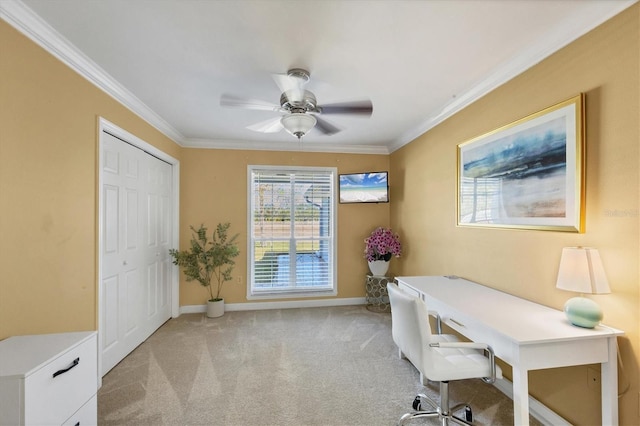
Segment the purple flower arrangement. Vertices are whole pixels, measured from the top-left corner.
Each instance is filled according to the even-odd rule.
[[[389,228],[378,227],[371,233],[369,237],[365,239],[365,246],[364,257],[369,261],[381,260],[388,261],[393,257],[391,256],[400,257],[401,253],[401,244],[399,240],[399,236],[396,234]]]

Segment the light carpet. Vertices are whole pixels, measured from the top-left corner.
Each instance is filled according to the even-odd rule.
[[[363,306],[227,312],[222,318],[210,319],[201,314],[185,314],[166,323],[105,376],[98,394],[98,419],[100,425],[348,425],[395,425],[402,414],[411,410],[411,403],[416,394],[422,392],[437,399],[438,383],[421,386],[418,372],[408,361],[399,359],[397,349],[391,337],[391,317],[389,313],[370,312]],[[451,403],[468,402],[473,408],[475,425],[513,425],[512,401],[494,387],[479,380],[450,383]],[[438,425],[436,419],[415,419],[411,424]],[[540,424],[531,418],[532,425]]]

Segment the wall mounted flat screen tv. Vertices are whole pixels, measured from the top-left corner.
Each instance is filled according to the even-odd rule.
[[[389,202],[388,172],[385,171],[381,172],[373,172],[361,173],[343,174],[339,175],[339,189],[340,203],[385,203]]]

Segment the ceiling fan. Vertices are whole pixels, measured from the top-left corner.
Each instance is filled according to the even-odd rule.
[[[365,100],[350,102],[318,105],[315,94],[303,88],[310,79],[310,73],[305,69],[295,68],[290,70],[285,74],[277,74],[272,76],[282,92],[279,105],[256,99],[241,98],[233,95],[223,94],[220,102],[222,106],[259,110],[268,110],[283,113],[280,117],[274,118],[246,127],[251,130],[266,133],[274,133],[284,129],[294,136],[300,139],[315,127],[325,135],[332,135],[339,132],[339,128],[318,115],[345,114],[368,116],[372,114],[373,108],[370,100]]]

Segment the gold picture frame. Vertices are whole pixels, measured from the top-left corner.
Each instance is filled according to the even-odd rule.
[[[584,120],[584,93],[576,96],[492,131],[457,145],[457,226],[464,226],[574,232],[584,232],[584,157],[585,143]]]

